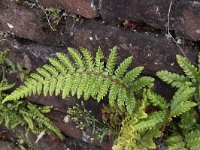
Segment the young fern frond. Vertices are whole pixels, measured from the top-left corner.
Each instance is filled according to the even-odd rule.
[[[167,138],[167,141],[166,139],[165,143],[167,146],[167,150],[176,150],[178,149],[189,150],[187,149],[192,150],[199,150],[200,148],[200,132],[199,128],[196,129],[190,132],[185,133],[182,135],[177,134],[179,133],[174,134]]]
[[[177,56],[177,61],[180,66],[183,70],[186,75],[191,79],[193,80],[191,81],[196,81],[196,80],[198,77],[198,70],[194,65],[190,63],[188,59],[182,56],[178,55]]]
[[[169,106],[169,105],[163,97],[152,92],[153,91],[148,90],[147,93],[148,100],[150,101],[152,105],[158,107],[162,110],[167,110]]]
[[[172,118],[173,117],[178,116],[194,107],[194,106],[198,105],[197,104],[191,101],[190,100],[190,99],[195,91],[195,88],[190,88],[192,87],[184,86],[186,87],[181,87],[175,94],[173,97],[173,99],[170,106],[171,106],[171,110],[170,114]]]
[[[61,53],[57,53],[57,58],[49,58],[50,64],[37,69],[37,73],[31,74],[29,78],[24,82],[26,83],[15,90],[15,91],[5,98],[3,102],[15,100],[29,96],[36,93],[40,94],[43,93],[45,97],[49,94],[50,96],[54,94],[57,95],[61,93],[63,99],[71,93],[73,97],[76,93],[79,99],[82,95],[86,100],[90,97],[94,97],[98,102],[102,100],[106,95],[109,95],[109,102],[112,107],[116,101],[119,108],[126,107],[128,113],[132,114],[134,110],[135,106],[135,99],[134,95],[136,91],[140,90],[145,87],[153,84],[154,79],[150,77],[143,77],[136,80],[136,78],[142,71],[143,67],[139,67],[134,69],[127,73],[126,73],[128,68],[132,61],[132,57],[125,59],[115,70],[116,56],[116,48],[112,49],[105,68],[103,60],[103,54],[100,48],[99,48],[94,61],[91,54],[87,50],[82,48],[81,51],[82,55],[76,50],[72,48],[68,48],[69,52],[73,58],[73,62],[77,65],[74,65],[70,59],[65,55]]]
[[[164,70],[165,71],[160,71],[156,73],[159,78],[168,84],[171,84],[172,87],[180,88],[181,87],[187,82],[190,82],[190,80],[184,76],[182,75],[177,74],[169,72]]]
[[[199,150],[200,148],[200,129],[199,128],[190,132],[185,135],[185,139],[187,147],[191,150]]]
[[[183,70],[184,74],[185,72],[185,77],[184,75],[180,75],[166,71],[161,71],[157,72],[158,77],[164,81],[165,82],[172,85],[172,87],[180,88],[186,85],[192,87],[196,89],[195,92],[193,92],[191,100],[192,98],[196,103],[197,101],[198,108],[200,109],[200,72],[200,54],[199,52],[198,59],[198,65],[197,67],[192,64],[188,59],[183,57],[184,56],[177,55],[177,61],[179,65]],[[189,105],[188,108],[188,109],[194,105],[194,103],[189,102],[185,102]]]
[[[198,117],[197,113],[195,109],[190,109],[190,110],[186,112],[181,115],[181,121],[179,125],[180,128],[185,131],[189,131],[195,128],[197,124]]]
[[[111,52],[107,61],[106,68],[106,72],[110,75],[112,75],[114,71],[116,65],[117,55],[117,47],[114,47],[111,51]]]
[[[185,144],[183,137],[179,135],[175,134],[177,135],[173,134],[175,135],[171,135],[171,136],[166,139],[168,140],[165,140],[165,145],[166,143],[167,147],[166,149],[169,150],[188,150],[186,146],[186,142]]]
[[[141,132],[145,132],[144,131],[153,129],[156,125],[163,122],[164,121],[165,113],[161,111],[157,112],[155,112],[151,114],[146,118],[142,119],[139,121],[134,125],[135,131]]]

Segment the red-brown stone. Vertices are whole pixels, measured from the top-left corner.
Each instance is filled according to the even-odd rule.
[[[39,0],[43,6],[48,7],[60,8],[66,10],[71,13],[77,14],[84,17],[89,18],[94,18],[98,16],[98,2],[95,2],[95,0],[55,0],[57,1],[51,0]]]

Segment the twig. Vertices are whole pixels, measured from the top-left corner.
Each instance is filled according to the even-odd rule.
[[[183,50],[173,37],[170,32],[170,16],[171,10],[173,3],[173,1],[171,1],[170,4],[167,17],[168,17],[167,25],[166,29],[167,27],[166,31],[167,29],[167,36],[166,34],[167,39],[172,39],[172,40],[177,46],[181,52],[184,56],[184,57],[188,58],[187,57]]]
[[[56,31],[56,29],[52,27],[51,23],[49,19],[49,16],[41,3],[37,0],[36,1],[37,4],[45,14],[46,16],[49,27],[54,31]]]

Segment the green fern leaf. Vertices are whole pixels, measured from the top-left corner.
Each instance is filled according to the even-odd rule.
[[[87,68],[88,71],[92,71],[94,69],[94,65],[93,58],[91,54],[88,50],[84,48],[80,48],[81,51],[84,57],[84,60],[86,64]]]
[[[191,79],[196,82],[196,80],[198,77],[197,68],[188,61],[188,59],[179,55],[177,55],[177,61],[179,64],[182,69],[183,67],[183,70],[187,76]]]
[[[189,146],[190,150],[199,150],[200,148],[200,130],[199,129],[195,129],[197,130],[192,131],[189,133],[185,135],[185,141],[186,139],[187,146],[188,148]]]
[[[84,70],[85,68],[84,64],[85,64],[83,60],[81,54],[80,56],[80,52],[79,54],[75,49],[71,48],[68,48],[68,50],[74,60],[75,63],[79,70]]]
[[[159,123],[162,123],[164,121],[165,113],[161,111],[157,112],[155,112],[151,114],[146,118],[141,120],[137,123],[134,125],[135,130],[139,132],[143,132],[147,130],[150,130],[154,127]]]
[[[97,53],[96,52],[95,64],[96,72],[102,72],[104,67],[104,62],[100,61],[104,58],[102,51],[100,47],[99,46]]]
[[[91,76],[86,87],[84,91],[84,99],[87,100],[88,100],[91,95],[93,92],[94,87],[96,83],[96,79],[98,79],[94,76]]]
[[[85,76],[82,77],[79,87],[77,91],[77,95],[78,99],[80,98],[84,91],[84,90],[86,87],[88,83],[89,77],[85,75]]]
[[[159,78],[165,82],[172,85],[172,87],[174,87],[178,88],[184,86],[185,83],[190,81],[189,80],[189,79],[182,75],[180,75],[166,71],[160,71],[156,73]]]
[[[25,97],[34,94],[38,93],[40,95],[42,92],[46,97],[49,93],[50,96],[54,94],[57,95],[61,93],[63,99],[71,93],[73,97],[76,93],[79,99],[83,94],[84,99],[89,99],[90,96],[94,98],[98,101],[102,100],[104,97],[108,95],[110,99],[109,101],[110,105],[112,105],[117,102],[118,107],[122,108],[126,107],[129,113],[133,113],[136,101],[134,96],[136,91],[140,90],[146,86],[148,86],[153,83],[153,79],[149,77],[144,77],[135,81],[136,82],[131,83],[142,71],[143,67],[136,68],[125,74],[129,66],[132,61],[132,56],[124,60],[114,72],[116,57],[116,48],[112,49],[106,66],[104,66],[103,55],[102,50],[99,48],[96,54],[95,63],[91,54],[85,49],[81,49],[83,57],[73,48],[69,48],[69,51],[76,65],[74,65],[67,56],[61,53],[57,53],[58,59],[52,58],[49,59],[50,63],[49,65],[44,65],[43,68],[37,68],[38,73],[31,74],[31,77],[26,80],[24,85],[23,85],[18,88],[4,99],[3,103]],[[122,79],[124,76],[124,80]]]
[[[153,84],[154,80],[152,77],[142,77],[132,83],[131,86],[133,91],[138,91],[145,87],[146,86],[151,86]]]
[[[130,57],[126,59],[119,65],[120,66],[116,69],[115,74],[117,79],[118,79],[122,78],[124,74],[127,70],[132,61],[133,57]]]
[[[117,55],[117,47],[114,47],[111,51],[111,52],[108,58],[105,71],[109,74],[107,75],[112,75],[113,74],[116,63]]]
[[[71,90],[71,95],[74,96],[76,94],[80,84],[81,84],[81,82],[82,76],[79,74],[77,74],[74,78],[73,84]]]
[[[107,93],[108,89],[109,90],[111,83],[111,81],[109,80],[105,80],[98,93],[97,100],[98,102],[103,99],[103,98]]]
[[[49,86],[49,94],[51,97],[56,89],[57,82],[56,78],[53,78]]]
[[[147,96],[150,101],[153,105],[154,106],[160,107],[162,110],[167,110],[167,109],[169,106],[164,98],[159,95],[158,95],[154,93],[149,90],[147,92]]]
[[[56,83],[55,95],[58,96],[56,95],[60,94],[61,90],[62,90],[64,85],[64,81],[63,78],[58,78],[57,85]]]
[[[127,94],[125,89],[121,88],[118,90],[118,97],[117,95],[118,99],[117,97],[117,103],[119,108],[122,109],[125,103],[126,98]]]
[[[134,103],[136,103],[135,96],[133,94],[129,94],[128,92],[125,102],[127,111],[129,114],[133,114],[134,109],[136,104]]]
[[[38,68],[37,70],[40,75],[41,75],[46,79],[50,79],[51,78],[51,74],[49,72],[42,68]]]
[[[64,65],[67,69],[68,70],[70,71],[68,72],[74,72],[75,70],[74,65],[70,60],[67,56],[66,58],[66,55],[62,53],[56,53],[56,54],[59,59]]]
[[[109,96],[109,103],[111,107],[114,107],[115,101],[117,98],[118,93],[117,95],[118,92],[118,87],[117,86],[113,84],[110,89]]]
[[[56,70],[58,70],[61,74],[65,74],[66,73],[66,69],[59,60],[58,60],[54,58],[49,58],[49,62],[53,65],[51,66],[54,66]]]
[[[56,77],[57,75],[58,77],[58,71],[52,66],[46,64],[46,65],[43,66],[43,68],[45,68],[51,75]]]
[[[124,83],[129,84],[127,83],[131,83],[134,79],[135,81],[135,78],[139,76],[139,75],[142,71],[144,68],[145,67],[137,67],[133,69],[127,73],[126,74],[124,80],[123,78]]]
[[[73,79],[71,75],[69,74],[68,74],[65,82],[63,87],[62,98],[63,99],[65,99],[68,94],[69,96],[69,93],[71,90],[73,83]]]
[[[43,88],[43,93],[45,97],[47,96],[50,88],[48,87],[50,87],[50,83],[49,82],[45,82],[47,83],[44,83]]]
[[[181,102],[178,106],[173,109],[170,114],[172,117],[175,117],[180,115],[188,111],[192,108],[197,105],[195,102],[187,101],[183,102]]]
[[[178,125],[180,126],[182,130],[187,131],[189,131],[195,127],[197,122],[198,118],[197,119],[198,116],[195,110],[193,109],[189,110],[188,112],[186,112],[181,115],[181,123]]]
[[[104,82],[103,78],[101,76],[97,79],[96,80],[96,81],[93,87],[92,97],[95,98],[99,91]]]
[[[187,111],[193,107],[196,106],[196,103],[189,101],[188,101],[189,99],[195,91],[195,88],[192,88],[187,86],[186,88],[186,86],[181,88],[174,94],[173,99],[171,103],[171,116],[173,117],[178,116]]]
[[[170,135],[172,136],[168,137],[166,141],[165,142],[166,146],[167,144],[167,150],[187,150],[186,145],[184,141],[183,137],[182,137],[179,135]]]

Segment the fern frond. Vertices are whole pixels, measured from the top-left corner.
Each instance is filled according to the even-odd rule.
[[[94,68],[94,64],[93,57],[90,52],[86,49],[84,48],[80,48],[81,51],[83,55],[85,63],[86,63],[86,66],[88,71],[92,71]]]
[[[159,131],[159,126],[155,126],[154,128],[148,131],[141,135],[141,138],[137,140],[137,148],[134,149],[141,149],[141,150],[145,149],[149,150],[150,149],[156,149],[157,146],[156,145],[154,141],[154,138],[157,138],[161,136],[161,131]]]
[[[135,81],[135,78],[139,76],[144,68],[145,67],[137,67],[131,70],[132,71],[127,72],[124,79],[123,78],[124,83],[127,83],[125,84],[131,83],[134,79]]]
[[[44,69],[48,71],[51,75],[56,77],[56,75],[57,77],[59,73],[58,72],[53,66],[45,64],[43,67]]]
[[[62,99],[65,99],[68,94],[69,96],[69,93],[71,90],[73,83],[73,77],[69,74],[67,75],[66,76],[66,80],[63,87],[62,95]]]
[[[196,80],[198,77],[198,71],[196,67],[188,61],[188,59],[182,56],[178,55],[175,57],[177,57],[177,61],[180,66],[183,70],[186,75],[191,79],[194,81],[196,81]]]
[[[91,76],[89,81],[88,82],[88,83],[84,91],[84,99],[87,100],[88,100],[91,95],[92,95],[94,87],[96,83],[97,78],[95,76]]]
[[[191,148],[189,149],[192,150],[199,150],[200,148],[200,129],[195,129],[197,130],[192,131],[189,133],[185,135],[185,140],[187,144],[187,147]]]
[[[109,80],[105,80],[103,84],[100,88],[99,92],[98,93],[97,100],[98,102],[104,98],[107,93],[108,89],[109,90],[111,83],[111,81]]]
[[[82,58],[82,57],[79,52],[78,52],[73,48],[68,48],[68,50],[74,60],[75,63],[77,68],[81,70],[84,70],[85,68],[84,64],[85,64]]]
[[[168,140],[165,141],[165,143],[167,146],[167,148],[165,149],[170,150],[187,150],[186,144],[185,143],[183,137],[177,134],[175,135],[176,134],[172,135],[166,139]]]
[[[86,75],[82,77],[79,87],[77,91],[77,98],[79,99],[82,95],[84,91],[84,90],[87,86],[89,81],[89,79]]]
[[[187,111],[193,107],[197,104],[191,101],[189,101],[189,98],[191,98],[193,93],[195,92],[195,88],[193,88],[186,86],[188,87],[184,86],[186,87],[181,87],[175,94],[173,97],[173,99],[171,103],[171,113],[170,113],[172,117],[178,116]]]
[[[69,72],[74,72],[75,70],[74,65],[70,60],[65,54],[58,52],[60,53],[56,53],[56,54],[59,59],[64,65],[67,69],[68,67]]]
[[[102,72],[104,68],[104,62],[102,62],[103,57],[104,59],[103,53],[100,47],[99,46],[97,53],[96,52],[95,64],[96,72]]]
[[[55,70],[57,70],[62,74],[64,74],[68,71],[67,70],[60,61],[54,58],[49,58],[49,61],[52,65],[53,66],[57,69]]]
[[[117,92],[118,94],[118,87],[117,86],[113,84],[110,89],[109,96],[109,103],[111,107],[113,107],[116,99],[117,99],[117,94],[118,96]]]
[[[133,111],[135,107],[136,103],[135,97],[134,94],[129,93],[128,92],[127,97],[125,100],[126,108],[128,113],[131,114],[132,114]]]
[[[80,84],[81,84],[82,77],[81,74],[78,74],[74,77],[73,82],[71,89],[71,95],[74,96],[76,94]]]
[[[127,70],[132,61],[133,57],[131,57],[133,56],[129,57],[122,62],[118,67],[115,72],[116,77],[117,79],[121,79]]]
[[[146,76],[142,77],[135,81],[130,85],[132,88],[132,90],[137,91],[138,91],[147,86],[152,86],[154,81],[154,78],[150,77],[144,77]]]
[[[61,53],[57,53],[57,58],[49,58],[50,64],[46,64],[42,67],[37,69],[37,73],[31,74],[29,78],[25,81],[25,84],[21,86],[3,100],[3,102],[15,100],[38,93],[40,95],[42,92],[46,97],[49,93],[50,96],[54,94],[57,95],[61,93],[63,99],[71,93],[73,97],[76,93],[78,98],[79,98],[83,95],[86,100],[90,97],[96,98],[99,103],[107,94],[110,97],[109,102],[112,107],[116,101],[119,108],[127,107],[126,108],[130,114],[134,111],[136,101],[135,98],[135,91],[138,91],[147,86],[153,84],[154,79],[150,77],[144,77],[140,78],[135,81],[135,79],[142,71],[143,67],[139,67],[134,69],[127,73],[126,73],[129,66],[132,61],[132,57],[125,59],[115,70],[116,54],[116,48],[112,49],[108,59],[107,65],[104,66],[103,58],[103,54],[100,48],[96,54],[95,63],[91,54],[85,49],[81,49],[83,56],[73,48],[69,48],[69,51],[76,65],[74,65],[68,57]]]
[[[123,120],[121,130],[119,135],[117,139],[117,143],[111,148],[114,150],[132,150],[134,149],[136,145],[137,133],[135,132],[134,125],[137,121],[137,119],[132,115],[133,116],[128,116]]]
[[[105,71],[110,75],[112,75],[114,71],[115,66],[116,66],[117,52],[117,47],[114,47],[111,51],[111,52],[108,58]]]
[[[55,94],[56,96],[60,94],[60,93],[63,89],[65,82],[62,78],[58,78],[55,90]]]
[[[147,92],[148,101],[149,99],[153,106],[156,106],[161,108],[161,110],[167,110],[167,109],[169,106],[166,101],[163,97],[154,93],[149,90]]]
[[[196,113],[195,109],[192,109],[186,112],[181,115],[181,121],[179,125],[182,130],[186,131],[190,131],[192,128],[193,130],[195,126],[196,128],[198,118],[197,111]]]
[[[160,71],[156,73],[159,78],[168,84],[171,84],[172,87],[174,87],[178,88],[184,86],[185,83],[190,81],[189,80],[189,79],[182,75],[179,75],[175,73],[173,73],[166,71]]]
[[[157,112],[155,112],[149,115],[147,118],[143,119],[142,119],[134,125],[135,131],[142,132],[147,131],[145,130],[150,130],[154,127],[159,123],[162,123],[164,121],[165,113],[161,111]]]

